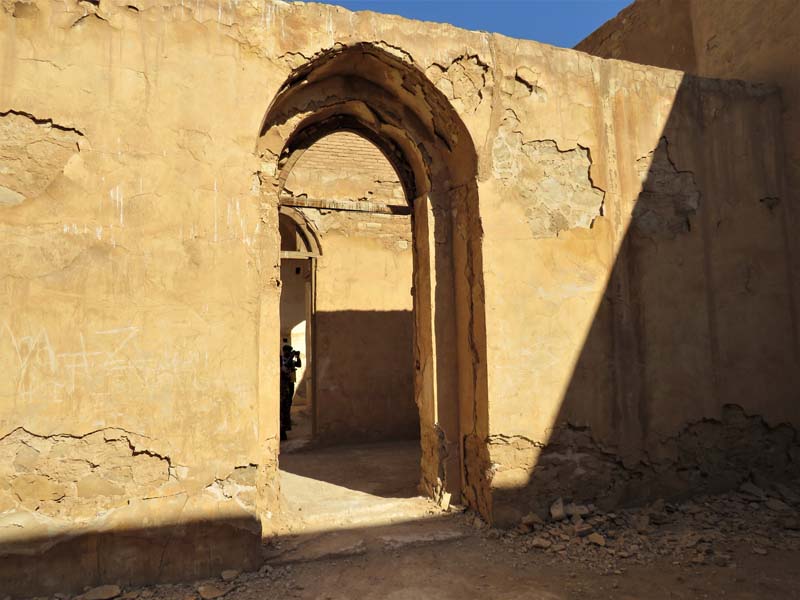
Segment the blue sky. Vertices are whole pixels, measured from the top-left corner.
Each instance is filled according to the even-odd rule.
[[[450,23],[466,29],[497,32],[513,37],[533,40],[564,47],[572,47],[630,3],[633,0],[326,0],[326,3],[340,5],[352,10],[370,10],[383,13],[396,14],[415,19]]]

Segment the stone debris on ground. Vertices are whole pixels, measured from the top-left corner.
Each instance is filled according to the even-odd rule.
[[[681,502],[657,501],[645,507],[618,510],[604,513],[592,504],[577,504],[558,497],[551,505],[547,522],[534,513],[524,516],[516,528],[508,531],[493,529],[486,530],[484,535],[500,539],[520,552],[539,552],[546,560],[578,562],[594,570],[618,574],[631,565],[644,565],[666,557],[671,558],[673,565],[710,565],[735,568],[732,558],[733,547],[744,546],[751,548],[754,554],[766,555],[773,551],[800,550],[800,480],[785,484],[761,484],[747,481],[734,491],[712,496],[703,496]]]
[[[654,564],[668,559],[676,567],[700,567],[707,566],[737,568],[733,558],[734,548],[748,548],[753,555],[765,556],[783,551],[800,551],[800,480],[785,484],[756,484],[749,481],[731,492],[679,502],[657,501],[645,507],[602,512],[596,506],[555,499],[546,520],[533,512],[522,518],[516,528],[505,531],[488,527],[482,519],[473,513],[463,513],[465,531],[472,529],[487,542],[502,544],[512,552],[548,564],[568,564],[609,575],[623,576],[629,566]],[[306,591],[293,575],[292,565],[275,566],[266,564],[257,571],[224,570],[213,580],[123,588],[118,585],[105,585],[85,590],[79,594],[53,594],[52,600],[260,600],[265,597],[300,598]]]
[[[121,594],[121,590],[119,586],[115,585],[103,585],[91,589],[85,592],[80,597],[81,600],[110,600],[117,597]]]

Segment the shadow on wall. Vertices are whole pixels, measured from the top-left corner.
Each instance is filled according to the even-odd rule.
[[[557,497],[609,508],[716,492],[732,488],[749,478],[778,478],[800,472],[800,449],[796,429],[780,422],[795,413],[798,384],[798,352],[787,248],[786,207],[781,201],[781,129],[774,90],[759,90],[747,84],[686,77],[683,81],[657,147],[636,161],[636,170],[643,183],[627,229],[606,288],[578,358],[548,439],[544,444],[513,437],[489,440],[504,455],[528,457],[530,474],[526,485],[494,490],[493,515],[496,523],[510,525],[531,509],[544,517]],[[760,415],[781,416],[769,426]]]
[[[340,311],[316,313],[313,329],[315,333],[315,364],[317,419],[317,439],[324,443],[378,441],[420,438],[419,414],[414,399],[413,342],[414,321],[412,310],[393,311]]]
[[[76,592],[86,587],[112,583],[122,586],[201,579],[227,568],[256,569],[262,562],[260,521],[254,517],[219,518],[209,515],[209,519],[162,526],[87,532],[65,532],[63,536],[45,535],[38,539],[29,537],[11,542],[0,539],[0,590],[5,594],[20,596]]]

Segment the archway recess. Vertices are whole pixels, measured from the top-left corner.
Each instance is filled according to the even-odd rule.
[[[414,245],[415,399],[420,411],[422,457],[420,490],[439,501],[464,501],[489,516],[490,508],[486,476],[485,444],[488,435],[485,330],[477,182],[477,155],[468,129],[443,94],[414,66],[371,44],[362,43],[328,50],[294,71],[282,87],[266,113],[260,133],[258,152],[266,167],[261,174],[262,192],[271,198],[264,205],[280,204],[286,179],[297,158],[316,141],[335,131],[352,131],[375,143],[396,170],[412,212]]]

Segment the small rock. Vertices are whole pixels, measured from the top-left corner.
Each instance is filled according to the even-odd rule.
[[[638,533],[645,533],[649,531],[650,525],[650,517],[647,515],[641,515],[634,518],[634,526]]]
[[[785,503],[780,500],[774,498],[770,498],[765,503],[766,507],[774,511],[779,512],[788,511],[792,509]]]
[[[227,591],[213,584],[209,583],[198,586],[197,591],[203,600],[213,600],[217,598],[222,597]]]
[[[795,503],[800,503],[800,495],[796,493],[787,486],[778,482],[774,487],[779,494],[783,497],[785,501]]]
[[[486,527],[486,524],[480,517],[476,516],[472,522],[472,525],[474,529],[478,529],[478,530],[482,529]]]
[[[274,568],[270,565],[266,564],[259,569],[259,573],[264,575],[268,575],[272,573],[273,569]]]
[[[491,528],[486,532],[486,536],[491,539],[499,539],[503,536],[503,532],[499,529],[495,528]],[[525,526],[521,525],[517,529],[522,533],[528,533],[529,530],[524,531],[521,529]]]
[[[592,533],[594,529],[591,525],[585,522],[581,522],[575,525],[575,532],[576,536],[581,537],[585,537]]]
[[[793,530],[800,530],[800,520],[792,517],[785,517],[780,520],[780,524],[784,529]]]
[[[139,598],[140,592],[137,590],[133,590],[123,594],[120,598],[122,600],[135,600]]]
[[[562,498],[558,498],[550,507],[550,514],[552,519],[556,521],[560,521],[566,518],[566,515]]]
[[[527,527],[532,528],[539,525],[543,525],[544,521],[535,513],[531,512],[524,516],[521,520],[521,524]]]
[[[739,486],[739,491],[749,496],[757,498],[762,498],[766,495],[763,490],[751,482],[747,481]]]
[[[231,581],[235,579],[240,575],[240,571],[231,569],[225,570],[221,572],[221,577],[223,581]]]
[[[752,549],[754,554],[763,555],[767,555],[768,553],[766,549],[756,546],[755,545]]]
[[[530,542],[530,546],[535,548],[544,549],[550,548],[552,546],[552,542],[544,538],[540,537],[534,537]]]
[[[689,533],[685,535],[681,540],[680,545],[685,548],[693,548],[697,545],[700,540],[700,536],[695,533]]]
[[[110,600],[120,595],[121,591],[120,587],[116,585],[103,585],[91,589],[80,596],[84,600]]]
[[[604,537],[598,533],[594,532],[596,533],[592,533],[586,538],[589,542],[598,546],[606,546],[606,541]]]
[[[588,506],[572,503],[570,503],[564,506],[564,510],[567,515],[572,517],[576,516],[581,517],[587,516],[590,512]]]

